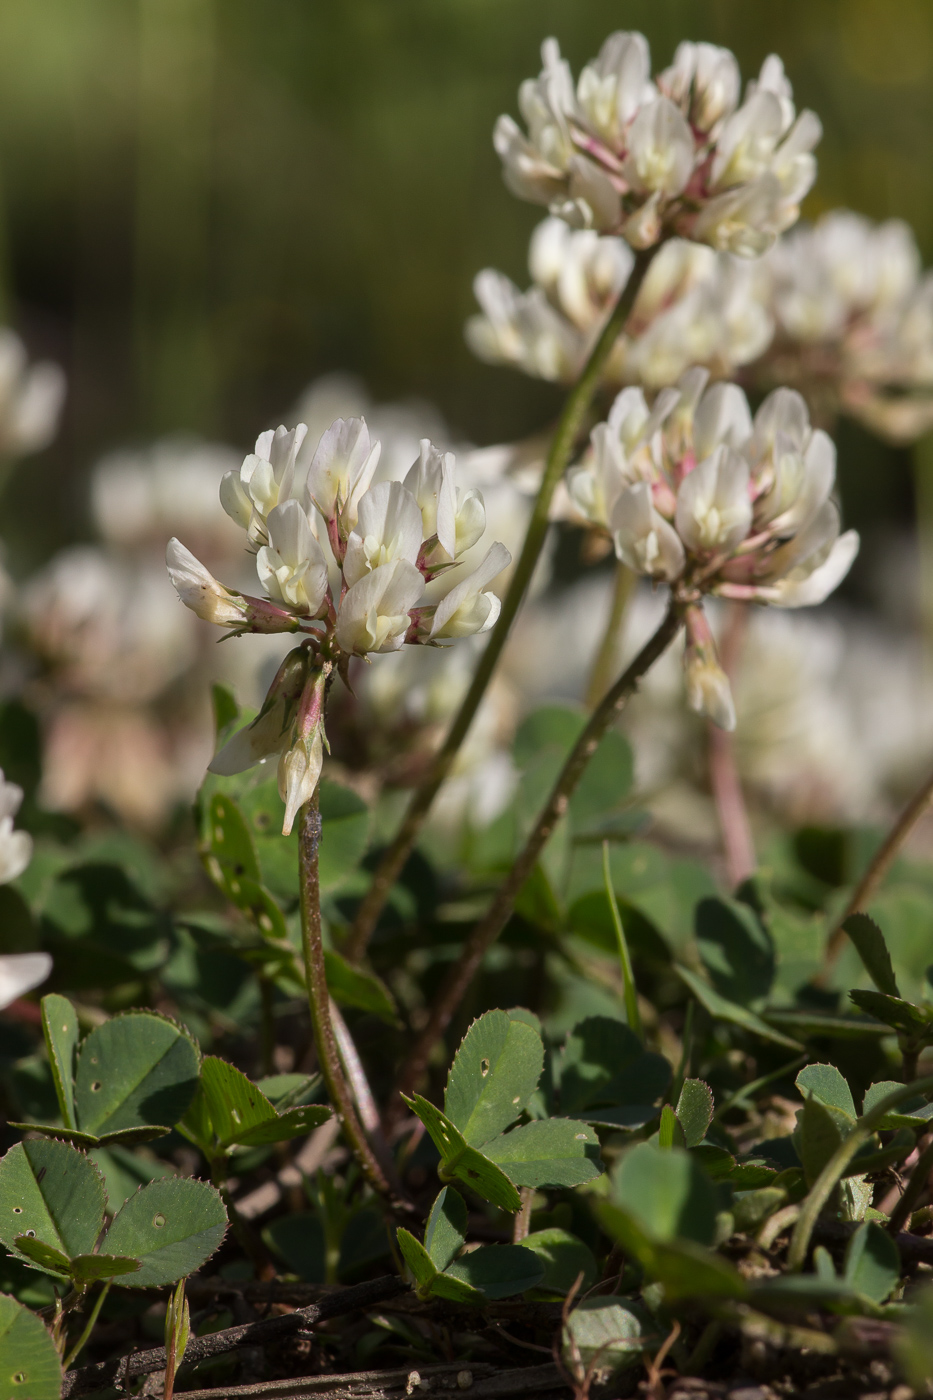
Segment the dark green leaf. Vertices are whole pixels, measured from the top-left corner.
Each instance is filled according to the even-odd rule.
[[[525,1124],[482,1145],[483,1155],[501,1167],[516,1186],[544,1187],[575,1186],[594,1179],[603,1172],[599,1152],[599,1140],[592,1128],[582,1122],[562,1119],[549,1119]]]
[[[539,1285],[544,1275],[544,1266],[534,1252],[517,1245],[493,1245],[481,1247],[452,1262],[445,1272],[445,1277],[464,1283],[478,1290],[488,1299],[508,1297]]]
[[[904,999],[868,990],[851,990],[848,995],[857,1006],[885,1024],[906,1035],[920,1039],[933,1038],[933,1025],[927,1012]]]
[[[459,1252],[465,1240],[467,1229],[467,1207],[462,1197],[452,1187],[445,1187],[439,1194],[432,1207],[425,1229],[424,1246],[435,1268],[439,1271],[445,1270]]]
[[[319,1215],[309,1211],[277,1217],[263,1231],[263,1240],[301,1279],[314,1283],[323,1284],[326,1280],[325,1252],[326,1247],[323,1223]]]
[[[808,1093],[798,1119],[799,1126],[794,1134],[794,1141],[802,1163],[808,1185],[812,1186],[842,1141],[854,1126],[854,1120],[840,1110],[825,1104],[819,1099]]]
[[[22,1400],[59,1400],[62,1383],[62,1369],[60,1357],[49,1333],[39,1318],[11,1297],[0,1295],[0,1396],[7,1400],[22,1396]]]
[[[331,950],[325,950],[325,964],[328,987],[333,997],[339,1004],[367,1011],[390,1025],[397,1026],[400,1022],[393,997],[381,979],[352,965],[339,954]]]
[[[710,1244],[715,1236],[717,1204],[715,1189],[690,1153],[677,1148],[663,1149],[645,1141],[624,1153],[612,1177],[611,1199],[627,1211],[645,1234],[655,1241],[679,1239],[689,1239],[701,1244]]]
[[[622,1022],[603,1015],[584,1019],[570,1033],[560,1059],[560,1098],[562,1112],[600,1123],[607,1122],[630,1128],[642,1126],[658,1114],[655,1105],[670,1083],[671,1067],[662,1056],[645,1051],[637,1036]]]
[[[22,1234],[15,1237],[13,1244],[17,1251],[45,1271],[66,1278],[70,1277],[71,1263],[69,1257],[60,1250],[37,1238]]]
[[[717,898],[705,898],[698,903],[695,913],[695,933],[699,952],[713,985],[721,996],[744,1007],[767,996],[775,978],[775,951],[770,935],[754,912],[742,902]]]
[[[79,1031],[77,1015],[71,1002],[62,996],[48,995],[41,1000],[41,1010],[44,1034],[61,1114],[66,1128],[75,1129],[78,1125],[75,1108],[74,1082]]]
[[[584,1374],[591,1366],[613,1372],[642,1363],[645,1352],[657,1347],[664,1339],[647,1309],[637,1302],[626,1299],[593,1297],[584,1299],[572,1312],[564,1325],[563,1356],[567,1366]]]
[[[356,869],[366,852],[369,836],[370,814],[366,805],[358,795],[345,787],[330,780],[323,780],[319,787],[320,796],[319,801],[322,820],[322,836],[319,854],[319,877],[322,893],[338,889]]]
[[[79,1256],[71,1261],[71,1276],[78,1285],[86,1286],[99,1280],[124,1277],[139,1271],[140,1265],[136,1259],[106,1254],[91,1254]]]
[[[222,732],[237,721],[240,711],[239,706],[231,689],[225,685],[218,683],[214,683],[211,688],[215,730],[215,734],[218,740]]]
[[[298,1137],[305,1136],[331,1118],[331,1109],[324,1105],[301,1105],[277,1115],[274,1119],[264,1121],[259,1124],[240,1133],[237,1139],[238,1144],[244,1146],[255,1146],[285,1141]]]
[[[866,970],[880,993],[895,997],[900,997],[889,951],[882,931],[870,917],[863,913],[855,913],[844,922],[843,927],[857,951]]]
[[[175,1124],[186,1112],[196,1091],[198,1076],[198,1049],[178,1024],[153,1012],[130,1012],[113,1017],[92,1031],[84,1041],[79,1052],[75,1091],[77,1118],[80,1129],[102,1138],[128,1129]]]
[[[714,1110],[714,1100],[711,1088],[703,1080],[685,1079],[676,1108],[676,1115],[683,1130],[686,1146],[691,1148],[696,1146],[703,1141],[712,1121]]]
[[[225,1147],[243,1141],[241,1134],[268,1121],[276,1121],[276,1111],[257,1086],[231,1064],[215,1056],[205,1056],[201,1066],[201,1087],[212,1126],[220,1145]]]
[[[651,1236],[632,1212],[616,1202],[603,1200],[596,1205],[597,1214],[607,1233],[641,1264],[648,1276],[661,1282],[669,1299],[716,1296],[743,1298],[746,1286],[741,1276],[728,1262],[689,1238],[656,1239]],[[675,1152],[661,1154],[671,1159]]]
[[[124,1278],[124,1287],[156,1287],[175,1282],[197,1270],[221,1244],[226,1228],[226,1214],[219,1192],[205,1183],[188,1178],[164,1178],[143,1187],[125,1203],[114,1219],[105,1237],[103,1247],[110,1253],[139,1259],[140,1271]]]
[[[674,964],[674,970],[700,1003],[714,1019],[725,1020],[759,1037],[798,1051],[802,1049],[801,1045],[773,1027],[742,1005],[728,1000],[691,970],[680,964]]]
[[[92,1253],[104,1221],[105,1197],[102,1177],[92,1162],[82,1153],[62,1142],[36,1138],[17,1144],[0,1161],[0,1240],[10,1249],[15,1249],[15,1236],[28,1235],[70,1257]]]
[[[899,1251],[894,1241],[886,1231],[873,1223],[862,1223],[850,1238],[846,1249],[843,1273],[844,1279],[856,1292],[876,1303],[882,1303],[889,1297],[899,1279],[901,1268]]]
[[[538,1287],[546,1292],[567,1294],[580,1277],[580,1290],[585,1292],[595,1283],[598,1271],[595,1258],[589,1247],[579,1238],[566,1230],[555,1227],[533,1232],[521,1241],[521,1246],[534,1252],[544,1267],[544,1274]]]
[[[471,1025],[457,1052],[449,1074],[445,1095],[445,1115],[470,1145],[478,1146],[497,1135],[518,1118],[537,1086],[543,1066],[543,1045],[537,1032],[524,1021],[511,1019],[505,1011],[486,1012]]]
[[[521,1199],[515,1186],[501,1169],[468,1144],[457,1129],[435,1106],[417,1094],[405,1100],[424,1124],[441,1156],[438,1172],[442,1180],[456,1177],[493,1204],[512,1212],[517,1212],[521,1207]]]

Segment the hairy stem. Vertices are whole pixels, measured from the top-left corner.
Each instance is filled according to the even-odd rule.
[[[891,1213],[887,1228],[891,1234],[896,1235],[907,1225],[914,1209],[929,1181],[933,1167],[933,1139],[922,1152],[914,1167],[909,1180],[901,1196]]]
[[[369,1184],[382,1195],[391,1198],[394,1194],[371,1148],[359,1119],[342,1069],[331,1016],[322,942],[318,858],[321,829],[318,788],[312,798],[301,808],[299,819],[299,861],[302,934],[310,1016],[320,1067],[332,1106],[348,1142]]]
[[[814,1227],[821,1211],[828,1202],[839,1181],[860,1147],[876,1131],[883,1120],[897,1105],[914,1096],[933,1092],[933,1075],[900,1087],[884,1097],[865,1115],[860,1118],[853,1129],[837,1148],[803,1201],[787,1255],[787,1267],[792,1272],[799,1272],[805,1263]]]
[[[733,889],[755,872],[757,862],[749,819],[735,757],[734,735],[709,722],[708,729],[709,777],[722,836],[728,882]],[[747,608],[738,602],[728,606],[720,653],[721,664],[731,683],[734,679],[747,625]]]
[[[588,709],[594,709],[608,689],[616,671],[618,655],[621,649],[623,626],[630,601],[634,593],[638,576],[622,562],[618,560],[615,567],[612,596],[605,631],[594,661],[587,687],[586,700]]]
[[[467,734],[486,691],[542,551],[548,529],[551,500],[567,466],[608,359],[625,324],[651,260],[650,251],[638,253],[630,278],[592,351],[582,374],[567,398],[553,438],[521,552],[495,626],[466,695],[444,741],[422,781],[413,794],[399,830],[380,860],[370,887],[361,904],[345,948],[346,957],[355,962],[364,954],[389,894],[415,844],[436,795],[444,781]]]
[[[683,606],[673,599],[660,626],[597,707],[578,738],[521,853],[517,857],[485,917],[477,924],[444,982],[432,1008],[429,1020],[402,1068],[388,1111],[389,1123],[394,1122],[402,1107],[401,1093],[408,1095],[420,1084],[434,1046],[446,1030],[480,966],[487,949],[493,944],[510,918],[515,901],[561,817],[566,813],[569,801],[600,742],[636,688],[639,680],[670,644],[682,626]]]
[[[851,914],[864,910],[887,874],[905,840],[927,810],[933,798],[933,773],[930,773],[912,797],[872,859],[841,916],[837,920],[827,940],[821,978],[829,972],[840,954],[846,939],[844,924]]]

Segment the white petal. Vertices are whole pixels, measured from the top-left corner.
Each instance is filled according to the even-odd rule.
[[[4,1009],[25,993],[44,982],[52,971],[52,958],[47,952],[0,955],[0,1010]]]

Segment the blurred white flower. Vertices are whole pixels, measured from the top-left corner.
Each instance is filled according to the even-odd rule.
[[[617,32],[607,38],[598,57],[585,67],[576,86],[554,38],[544,41],[540,77],[522,83],[518,99],[527,134],[508,116],[500,117],[493,136],[507,185],[519,197],[543,205],[575,227],[620,234],[636,247],[645,249],[670,232],[745,256],[757,256],[797,219],[800,201],[815,179],[813,149],[822,135],[818,119],[808,111],[796,118],[790,88],[779,59],[774,54],[765,61],[757,82],[749,83],[744,104],[738,106],[738,69],[732,54],[708,45],[680,46],[672,66],[651,83],[648,43],[641,34]]]
[[[33,844],[31,836],[26,832],[14,830],[13,820],[20,807],[24,795],[21,787],[5,780],[0,769],[0,885],[8,883],[23,873],[32,858]]]
[[[45,981],[52,971],[52,958],[47,952],[30,953],[8,954],[0,955],[0,1010],[4,1009],[20,997]]]
[[[41,451],[55,436],[66,390],[65,375],[58,365],[45,361],[29,366],[26,349],[18,336],[10,328],[0,328],[0,455],[16,457]]]
[[[236,540],[236,532],[217,513],[217,491],[224,474],[235,470],[237,458],[232,448],[183,438],[167,438],[143,449],[118,451],[103,458],[94,469],[91,480],[91,510],[96,527],[104,540],[119,546],[137,546],[152,542],[162,552],[166,536],[184,530],[199,538],[220,539],[221,544]]]

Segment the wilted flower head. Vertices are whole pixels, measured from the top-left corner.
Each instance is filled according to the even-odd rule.
[[[650,416],[640,390],[622,391],[607,422],[593,430],[588,458],[568,475],[568,492],[582,515],[595,525],[609,528],[618,557],[635,572],[669,584],[695,621],[686,659],[692,699],[718,722],[729,716],[712,638],[701,633],[699,605],[705,593],[791,608],[821,603],[849,571],[859,545],[855,531],[840,534],[839,512],[831,497],[835,476],[835,447],[825,432],[811,429],[806,403],[797,392],[781,388],[766,398],[753,419],[744,393],[734,384],[720,382],[704,390],[705,373],[694,369],[683,376],[679,389],[659,394]]]
[[[464,578],[457,578],[458,565],[486,531],[482,493],[455,485],[456,458],[425,440],[404,481],[371,482],[381,451],[361,419],[337,420],[322,436],[312,456],[307,450],[307,426],[263,434],[238,473],[228,472],[220,485],[223,508],[246,530],[266,597],[247,595],[223,586],[176,538],[170,541],[166,556],[170,577],[182,601],[201,617],[233,632],[302,633],[303,641],[282,665],[257,719],[230,740],[212,762],[213,771],[232,773],[275,755],[279,761],[279,786],[286,805],[285,831],[290,831],[296,812],[313,794],[323,762],[325,693],[330,674],[336,667],[346,679],[350,657],[398,650],[407,643],[433,645],[486,631],[498,616],[499,600],[486,587],[511,562],[508,550],[494,544],[481,564]],[[301,498],[296,497],[296,468]]]
[[[542,73],[520,85],[519,102],[527,134],[508,116],[500,117],[493,136],[509,188],[520,197],[544,205],[573,226],[622,235],[633,247],[646,249],[671,232],[747,256],[757,256],[797,219],[800,201],[815,179],[814,147],[822,134],[819,121],[811,111],[796,117],[790,86],[777,56],[766,58],[757,82],[749,83],[744,103],[739,105],[739,73],[732,53],[706,44],[681,44],[672,65],[652,83],[648,42],[639,33],[615,32],[605,42],[597,58],[584,68],[576,85],[554,38],[542,45]]]

